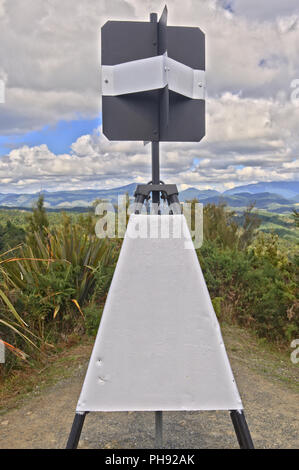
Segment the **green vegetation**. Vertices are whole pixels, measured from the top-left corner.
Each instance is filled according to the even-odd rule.
[[[287,241],[294,242],[298,239],[298,232],[297,232],[292,213],[276,214],[269,212],[265,210],[254,211],[258,214],[258,216],[261,221],[260,229],[267,233],[274,233],[278,235],[281,239],[285,240],[287,246]]]
[[[244,225],[238,226],[234,218],[234,213],[226,209],[224,205],[217,206],[209,205],[204,208],[204,244],[198,252],[199,258],[215,309],[220,321],[230,321],[252,329],[261,337],[266,338],[278,344],[288,343],[297,336],[299,331],[298,270],[299,260],[297,246],[293,244],[293,249],[284,250],[277,235],[272,233],[268,234],[257,230],[259,222],[255,213],[249,208],[242,217]]]
[[[41,197],[27,221],[26,240],[24,244],[1,255],[0,262],[0,335],[15,356],[10,354],[5,364],[5,371],[20,366],[20,360],[34,361],[40,359],[53,349],[62,338],[73,333],[82,334],[86,329],[84,309],[96,311],[96,306],[104,301],[113,273],[119,251],[119,240],[98,239],[95,234],[90,233],[90,220],[84,221],[81,216],[80,225],[64,213],[58,224],[49,228],[49,222]],[[87,314],[87,329],[93,331]]]
[[[0,373],[4,379],[11,371],[23,370],[25,364],[39,370],[60,348],[61,343],[68,345],[85,334],[94,336],[98,328],[100,317],[119,253],[121,241],[116,239],[98,239],[93,232],[96,220],[92,211],[85,213],[47,213],[41,196],[30,213],[19,211],[0,210],[0,336],[6,343],[7,348],[14,354],[8,353],[5,366],[1,365]],[[296,242],[298,234],[298,214],[295,210],[293,215],[259,214],[252,206],[236,214],[224,205],[207,204],[204,209],[204,242],[202,247],[197,251],[216,313],[222,323],[236,324],[253,330],[258,336],[282,347],[298,336],[299,327],[298,306],[298,246]],[[279,236],[269,224],[279,224],[287,230],[290,237]]]
[[[5,225],[0,225],[0,252],[3,252],[7,250],[11,247],[11,244],[12,240],[15,245],[19,245],[25,241],[25,230],[21,227],[19,227],[13,223],[9,220],[8,220]]]
[[[297,228],[299,228],[299,212],[296,210],[293,211],[293,216],[294,222]]]

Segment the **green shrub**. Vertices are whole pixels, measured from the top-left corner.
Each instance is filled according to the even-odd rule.
[[[96,336],[99,326],[102,314],[102,307],[97,304],[91,303],[89,305],[84,307],[85,321],[86,333],[90,336]]]
[[[102,301],[105,297],[110,284],[119,251],[119,244],[118,240],[99,239],[66,216],[63,216],[62,224],[54,227],[50,230],[45,227],[41,230],[28,234],[26,243],[13,252],[5,254],[0,261],[0,276],[1,288],[7,301],[0,297],[0,337],[12,345],[34,356],[33,344],[44,349],[49,342],[54,343],[60,338],[73,332],[82,333],[85,328],[84,305],[93,300]]]
[[[262,254],[257,255],[253,249],[243,251],[220,248],[216,242],[206,241],[198,253],[199,258],[211,297],[215,299],[221,298],[221,320],[235,321],[244,326],[253,328],[259,336],[267,338],[272,341],[285,342],[293,338],[295,333],[299,331],[297,278],[298,264],[296,268],[294,259],[289,259],[285,262],[284,255],[278,254],[270,258],[267,250]],[[269,251],[273,250],[272,241],[270,241]],[[230,317],[223,317],[224,310]]]

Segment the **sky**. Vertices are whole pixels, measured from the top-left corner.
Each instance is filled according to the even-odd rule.
[[[162,13],[164,2],[153,0],[25,0],[0,0],[0,79],[5,81],[5,103],[0,103],[0,193],[15,192],[34,192],[42,190],[103,189],[151,180],[151,147],[140,142],[109,142],[101,131],[100,60],[100,28],[108,20],[148,21],[150,12]],[[176,184],[182,189],[190,186],[223,190],[236,186],[264,181],[299,181],[298,159],[299,147],[299,53],[299,1],[293,0],[168,0],[168,25],[199,26],[206,35],[207,97],[206,103],[207,115],[206,137],[199,143],[161,143],[161,180]]]

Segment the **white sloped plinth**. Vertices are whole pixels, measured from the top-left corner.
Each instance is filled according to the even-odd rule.
[[[110,289],[77,408],[77,412],[93,411],[220,410],[242,409],[242,403],[232,373],[218,323],[195,251],[190,245],[190,235],[184,215],[131,215],[128,227]],[[180,226],[184,232],[183,236],[176,238]],[[145,237],[149,228],[155,237]],[[169,222],[171,235],[167,238],[167,226]]]

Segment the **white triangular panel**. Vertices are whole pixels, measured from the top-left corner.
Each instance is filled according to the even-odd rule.
[[[230,410],[243,408],[227,356],[220,329],[190,236],[184,215],[131,215],[127,231],[107,299],[98,333],[77,407],[77,412],[90,411],[125,411]],[[185,235],[176,238],[181,227]],[[170,237],[167,237],[167,227],[170,223]],[[150,229],[152,237],[146,236]]]

